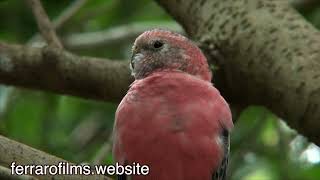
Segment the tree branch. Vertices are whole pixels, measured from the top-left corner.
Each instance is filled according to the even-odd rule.
[[[57,31],[60,27],[61,27],[82,7],[87,1],[88,0],[75,0],[65,9],[62,12],[59,16],[52,21],[53,28]],[[33,36],[32,36],[28,42],[28,44],[32,44],[34,42],[42,40],[39,34],[38,33]]]
[[[0,164],[1,164],[7,167],[10,167],[12,162],[14,161],[19,165],[57,165],[61,162],[67,162],[66,160],[47,154],[41,151],[35,149],[28,146],[9,139],[2,136],[0,136]],[[95,179],[109,179],[108,177],[100,175],[92,175],[88,176],[82,175],[56,175],[54,176],[48,174],[41,176],[37,176],[38,178],[43,179],[52,179],[53,177],[60,180],[69,179],[67,180],[78,179],[88,180]],[[69,163],[70,165],[73,163]]]
[[[0,179],[13,180],[36,180],[38,179],[31,176],[25,175],[13,175],[11,174],[11,170],[5,167],[0,166]]]
[[[109,137],[101,147],[100,149],[92,161],[93,164],[100,164],[104,162],[104,160],[105,160],[112,149],[112,144],[113,136],[111,132],[109,136]]]
[[[77,13],[82,6],[89,0],[74,0],[58,17],[52,22],[54,29],[57,29],[67,22],[72,16]]]
[[[38,48],[16,45],[11,45],[1,42],[0,43],[0,83],[54,92],[64,94],[99,100],[112,101],[119,101],[127,91],[129,84],[133,81],[129,71],[128,62],[124,61],[115,61],[103,59],[78,56],[60,49],[50,47]]]
[[[47,41],[48,45],[50,45],[54,46],[58,48],[62,48],[62,45],[56,34],[52,24],[51,23],[40,1],[41,0],[26,0],[26,1],[31,8],[33,13],[35,17],[40,31],[44,39]]]
[[[134,40],[138,35],[147,30],[157,27],[165,27],[172,30],[179,32],[183,32],[182,27],[175,23],[165,22],[158,23],[150,22],[144,22],[142,23],[136,23],[128,24],[108,29],[101,31],[72,34],[68,36],[63,39],[63,43],[67,49],[90,49],[102,46],[114,45],[116,43],[127,42],[130,40]]]
[[[276,0],[271,1],[259,0],[205,0],[199,1],[187,0],[183,1],[157,0],[185,29],[187,33],[197,41],[199,41],[209,60],[219,67],[214,73],[214,82],[225,96],[229,102],[248,105],[253,104],[266,106],[283,119],[291,126],[320,146],[320,135],[318,130],[320,126],[320,53],[320,33],[289,5],[288,1]]]

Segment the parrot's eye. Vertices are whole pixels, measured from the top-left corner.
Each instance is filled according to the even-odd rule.
[[[163,47],[164,43],[158,40],[156,40],[153,44],[153,48],[155,49],[159,49]]]

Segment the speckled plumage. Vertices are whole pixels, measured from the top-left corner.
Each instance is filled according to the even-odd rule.
[[[149,179],[154,180],[165,180],[169,179],[182,180],[192,180],[196,179],[209,180],[223,177],[225,173],[225,167],[221,162],[227,162],[228,146],[228,137],[225,139],[233,125],[230,110],[228,105],[218,91],[210,84],[211,76],[205,57],[199,49],[183,36],[163,30],[154,30],[145,33],[138,37],[133,48],[133,58],[136,58],[136,53],[141,53],[139,59],[133,59],[133,71],[136,81],[132,84],[130,89],[119,105],[116,114],[116,120],[114,130],[114,159],[121,164],[130,164],[137,162],[150,166],[150,174],[146,176],[133,176],[133,180]],[[162,48],[153,48],[155,41],[163,41]]]

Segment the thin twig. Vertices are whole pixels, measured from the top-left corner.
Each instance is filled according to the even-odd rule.
[[[37,22],[38,26],[39,29],[44,39],[47,41],[48,45],[57,47],[58,48],[63,48],[63,47],[55,32],[54,28],[50,21],[48,16],[45,11],[40,1],[41,0],[26,0],[26,1],[31,8]]]
[[[59,16],[52,21],[53,26],[56,31],[58,30],[74,16],[83,6],[88,0],[75,0],[77,1],[73,1],[67,8],[63,10]],[[42,40],[41,36],[37,33],[33,36],[32,36],[28,42],[28,44],[29,44],[40,41]],[[38,43],[37,44],[38,46]]]
[[[63,39],[64,46],[68,49],[87,49],[99,47],[104,46],[113,45],[116,43],[120,43],[124,42],[133,41],[138,35],[147,30],[155,28],[166,28],[176,32],[183,33],[182,27],[176,23],[172,22],[165,21],[163,22],[156,22],[158,23],[150,22],[142,22],[144,23],[139,22],[128,24],[110,28],[105,30],[95,32],[77,33],[70,35]]]
[[[55,19],[52,22],[54,28],[57,29],[67,22],[72,16],[77,13],[82,6],[89,0],[75,0]]]
[[[71,143],[69,144],[72,148],[78,150],[76,151],[83,150],[84,150],[86,146],[90,146],[89,143],[93,141],[91,140],[100,133],[101,125],[99,118],[101,117],[100,113],[96,112],[90,114],[86,117],[82,121],[78,123],[72,131],[69,137]]]
[[[113,138],[112,133],[111,133],[107,141],[103,144],[101,148],[97,154],[94,158],[92,162],[92,164],[103,164],[103,161],[106,159],[110,152],[112,148],[112,142]]]
[[[59,29],[61,27],[84,5],[88,0],[75,0],[65,9],[63,10],[59,16],[52,21],[52,23],[54,27],[55,30]],[[13,100],[15,96],[13,94],[18,90],[12,87],[4,87],[6,88],[1,91],[5,93],[4,94],[0,102],[0,121],[4,119],[5,118],[1,118],[6,114],[7,109],[9,105]],[[40,37],[39,33],[37,33],[31,37],[27,44],[34,45],[34,41],[35,42],[39,40],[41,36]]]

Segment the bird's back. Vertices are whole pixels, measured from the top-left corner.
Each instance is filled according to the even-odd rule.
[[[215,172],[222,160],[224,151],[222,146],[221,131],[225,129],[229,130],[233,127],[232,123],[230,109],[218,91],[208,82],[182,72],[157,72],[144,79],[135,81],[117,109],[114,136],[114,154],[116,161],[122,164],[131,164],[134,162],[150,166],[150,174],[146,177],[140,176],[134,177],[134,180],[139,179],[148,179],[165,180],[169,179],[182,180],[192,180],[196,179],[209,180]]]

